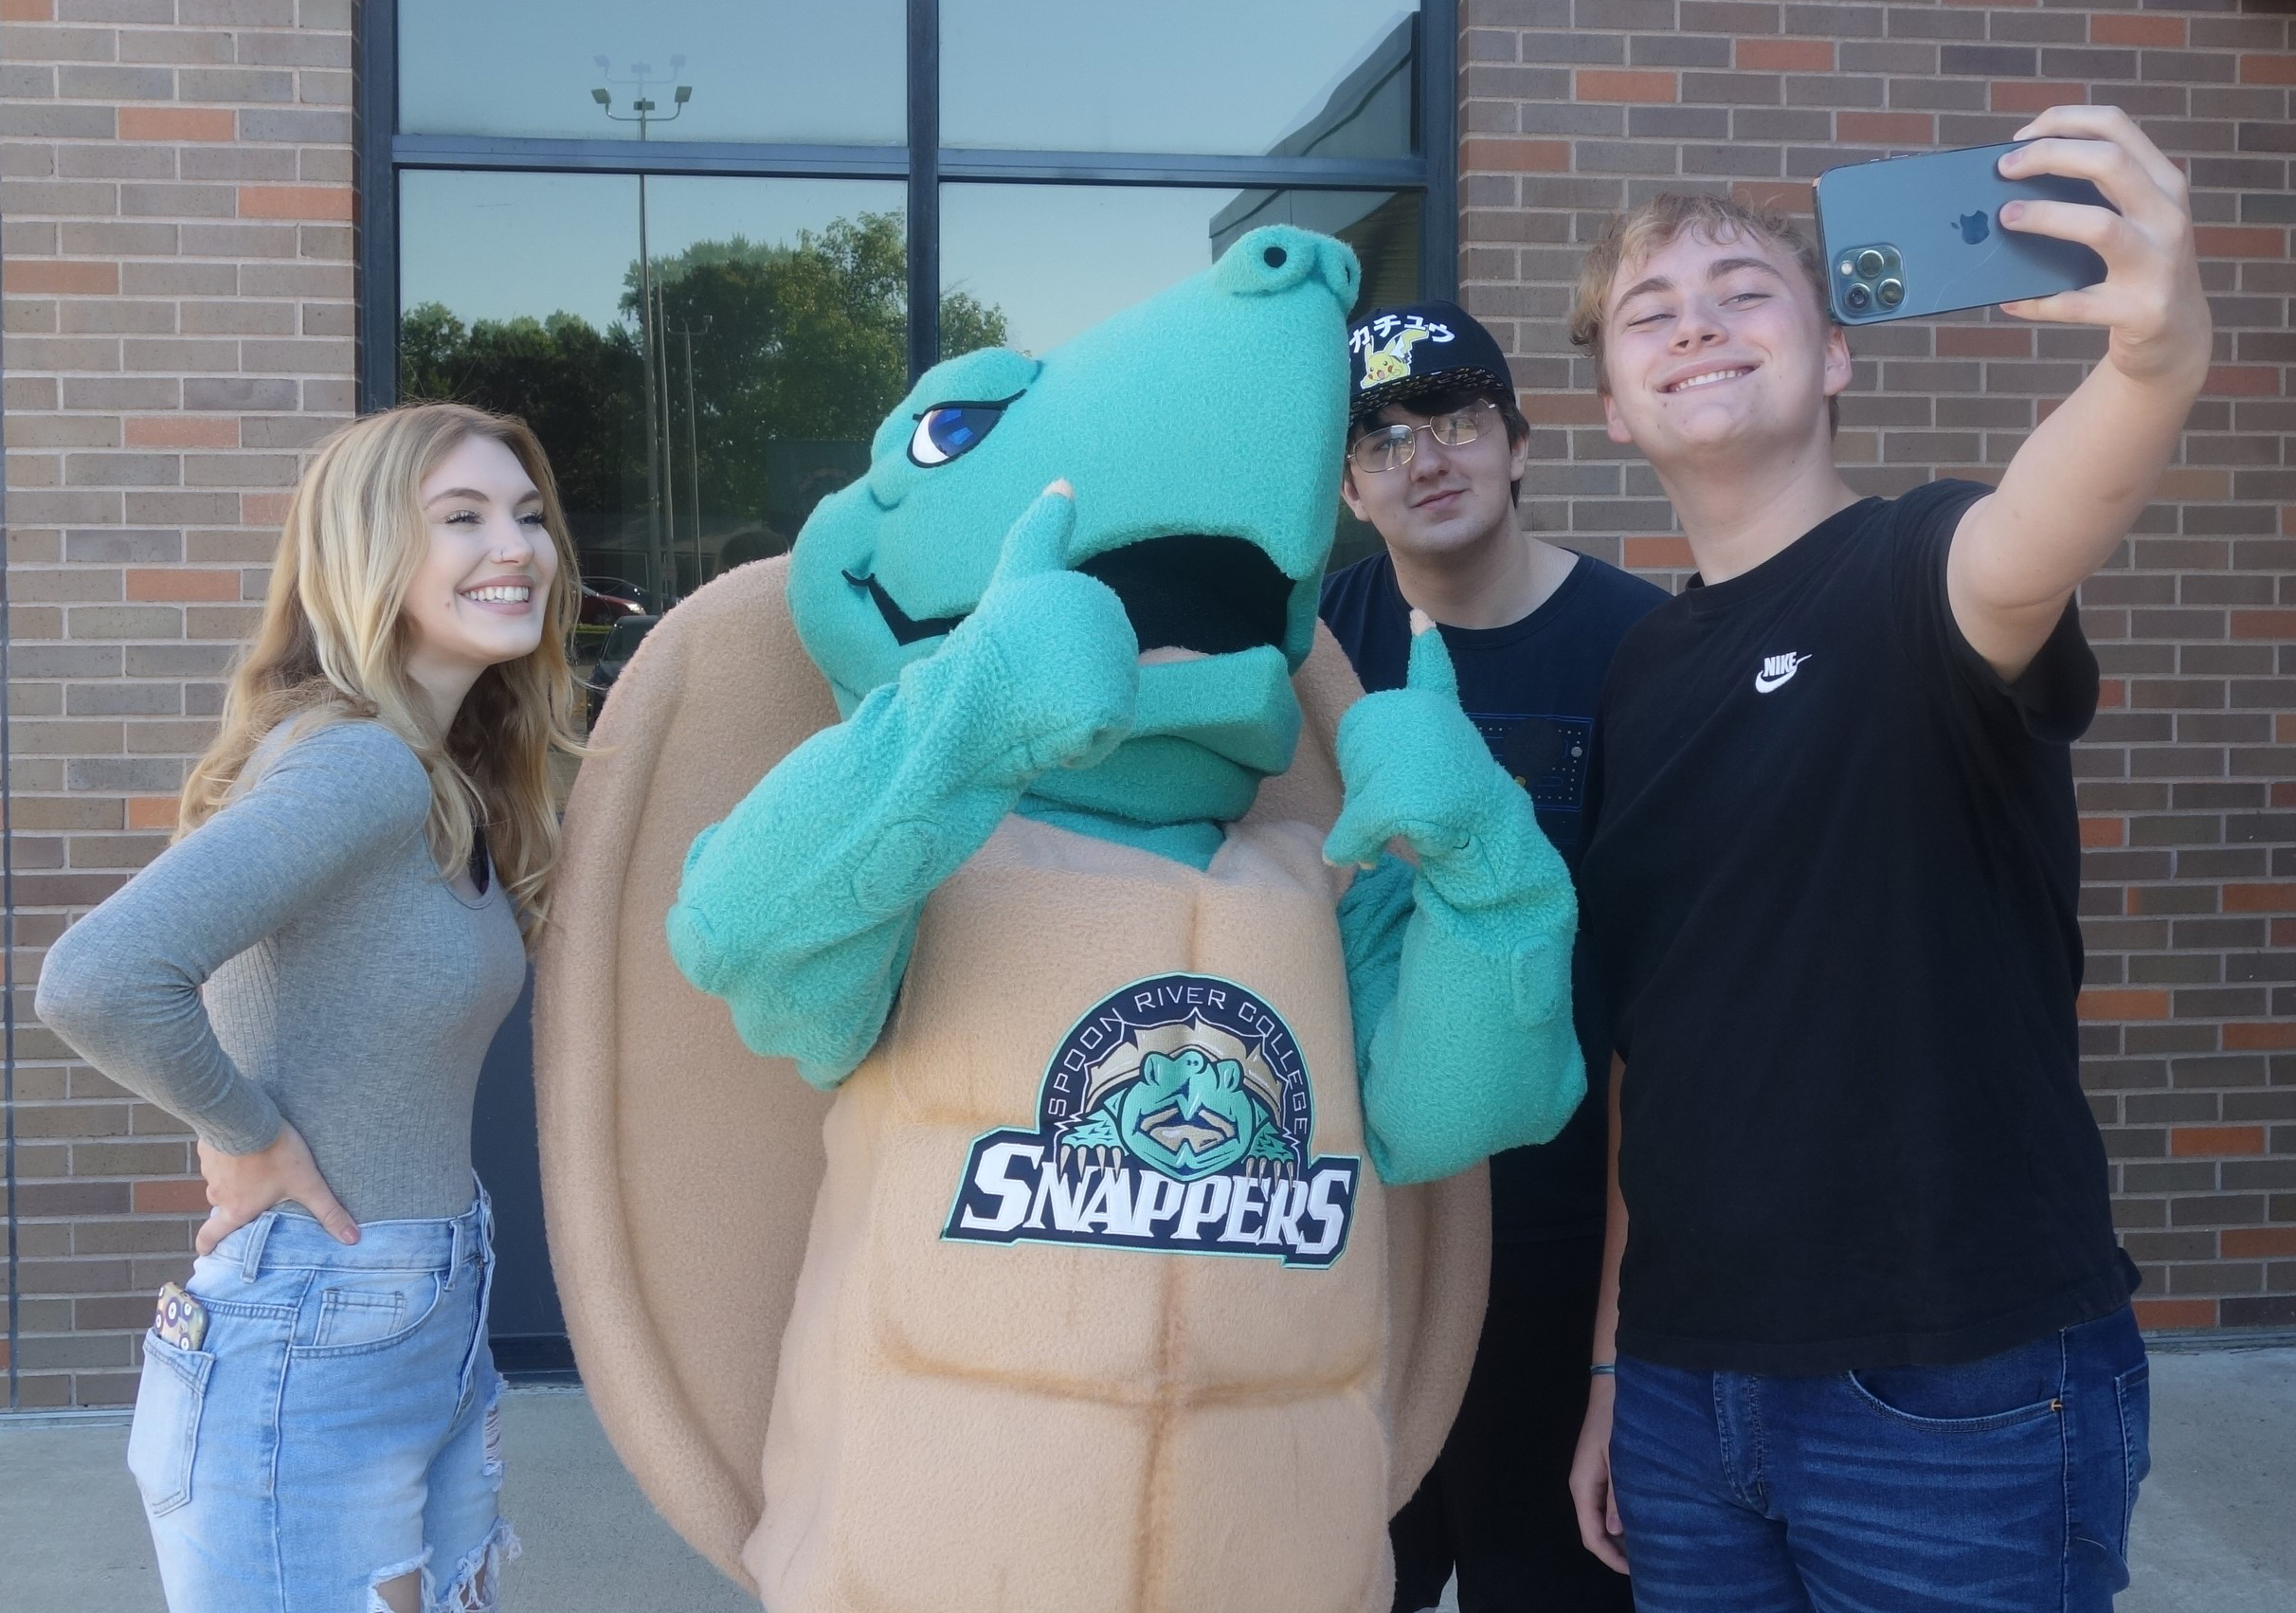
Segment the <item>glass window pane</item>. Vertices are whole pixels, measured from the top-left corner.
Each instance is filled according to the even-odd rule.
[[[1259,225],[1286,222],[1337,236],[1355,249],[1365,275],[1355,313],[1418,297],[1422,196],[1416,192],[951,184],[942,187],[942,352],[945,356],[1001,342],[1033,353],[1049,351],[1097,321],[1210,264],[1238,237]],[[1376,549],[1377,534],[1337,505],[1334,569]]]
[[[400,129],[406,132],[512,136],[899,145],[906,141],[905,0],[841,0],[834,6],[803,5],[799,0],[659,0],[638,7],[613,0],[400,0],[398,27]],[[656,105],[642,123],[634,103],[642,97]]]
[[[862,473],[874,426],[906,391],[906,262],[901,185],[882,182],[407,172],[400,176],[401,285],[400,390],[403,398],[455,398],[525,416],[549,452],[589,590],[575,651],[585,675],[613,669],[645,622],[616,631],[623,617],[651,617],[727,567],[784,551],[815,502]]]
[[[944,145],[951,147],[1234,154],[1407,155],[1414,150],[1412,54],[1416,6],[1395,0],[1165,0],[1153,5],[1080,4],[1077,0],[942,0],[941,109]]]
[[[942,355],[998,342],[980,334],[984,313],[1003,330],[1003,343],[1032,353],[1045,352],[1105,317],[1208,265],[1238,236],[1264,224],[1288,223],[1335,235],[1355,249],[1365,272],[1359,310],[1417,296],[1421,199],[1418,192],[969,184],[942,187]]]

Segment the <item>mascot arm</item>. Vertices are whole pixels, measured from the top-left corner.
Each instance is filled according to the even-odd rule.
[[[671,953],[688,981],[728,1002],[743,1042],[760,1055],[790,1057],[811,1085],[833,1088],[868,1055],[894,1003],[925,898],[984,843],[1031,783],[1051,767],[1090,765],[1128,733],[1136,692],[1138,649],[1119,599],[1103,585],[1058,563],[1074,510],[1069,498],[1049,492],[1011,530],[997,571],[977,607],[939,647],[864,698],[845,721],[813,735],[770,770],[724,821],[702,831],[690,849],[667,929]]]
[[[1383,1179],[1393,1184],[1450,1175],[1502,1149],[1551,1139],[1575,1111],[1586,1088],[1571,1011],[1570,967],[1577,909],[1567,870],[1540,829],[1528,796],[1497,765],[1457,702],[1455,680],[1438,633],[1423,630],[1414,639],[1407,686],[1365,697],[1342,719],[1336,747],[1347,799],[1325,852],[1333,862],[1368,865],[1340,904],[1369,1151]],[[1398,837],[1411,848],[1418,869],[1381,849]]]

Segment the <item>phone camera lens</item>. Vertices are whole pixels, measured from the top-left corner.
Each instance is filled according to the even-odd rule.
[[[1846,306],[1853,312],[1862,312],[1870,305],[1871,294],[1867,286],[1862,283],[1853,283],[1845,290],[1844,299]]]
[[[1879,250],[1870,248],[1859,253],[1856,259],[1856,271],[1859,276],[1870,279],[1881,274],[1886,266],[1884,258]]]
[[[1885,279],[1876,286],[1876,296],[1883,308],[1894,308],[1902,302],[1905,289],[1901,281],[1895,279]]]

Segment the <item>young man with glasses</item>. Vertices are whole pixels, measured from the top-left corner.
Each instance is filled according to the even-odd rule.
[[[1835,466],[1830,407],[1853,377],[1849,345],[1825,312],[1827,268],[1785,220],[1708,197],[1657,196],[1616,222],[1587,258],[1570,327],[1593,358],[1611,437],[1644,453],[1672,502],[1703,581],[1636,625],[1603,697],[1581,929],[1620,1057],[1609,1278],[1594,1346],[1595,1392],[1573,1480],[1587,1545],[1631,1571],[1643,1613],[2103,1613],[2125,1583],[2128,1518],[2147,1465],[2146,1360],[2127,1301],[2135,1274],[2114,1241],[2105,1153],[2078,1077],[2079,861],[2070,747],[2096,711],[2100,680],[2072,593],[2120,546],[2149,498],[2208,371],[2212,337],[2182,176],[2120,111],[2088,105],[2050,110],[2021,131],[2001,172],[2090,179],[2113,207],[2012,201],[1998,226],[2086,243],[2104,260],[2099,284],[2004,308],[2014,319],[2105,327],[2102,362],[2027,434],[1995,486],[1951,480],[1862,499]]]
[[[1645,581],[1524,533],[1513,506],[1529,444],[1505,357],[1488,331],[1454,303],[1427,302],[1371,313],[1351,329],[1351,421],[1341,491],[1349,510],[1379,531],[1386,550],[1329,578],[1321,610],[1368,691],[1403,684],[1415,608],[1437,624],[1457,673],[1462,702],[1502,764],[1531,793],[1543,829],[1574,869],[1595,702],[1613,651],[1628,627],[1667,596]],[[1606,1152],[1603,1104],[1589,1101],[1553,1142],[1501,1153],[1491,1161],[1494,1247],[1490,1298],[1478,1355],[1459,1416],[1434,1470],[1393,1525],[1399,1613],[1435,1605],[1455,1567],[1463,1613],[1628,1609],[1629,1586],[1581,1546],[1567,1486],[1570,1460],[1588,1400],[1582,1344],[1593,1324],[1600,1278]],[[1609,1067],[1600,1017],[1582,998],[1575,1006],[1591,1074]]]

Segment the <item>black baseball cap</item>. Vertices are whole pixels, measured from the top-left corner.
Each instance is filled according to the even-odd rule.
[[[1376,309],[1352,324],[1349,333],[1350,385],[1349,408],[1351,420],[1431,392],[1471,388],[1487,389],[1511,399],[1514,390],[1506,357],[1489,331],[1456,303],[1432,300]]]

